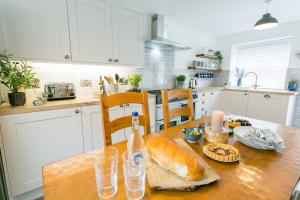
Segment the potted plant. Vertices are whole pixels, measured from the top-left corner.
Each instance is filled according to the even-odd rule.
[[[186,79],[185,75],[178,75],[176,78],[176,87],[179,88],[183,88],[184,86],[185,81]]]
[[[142,75],[138,73],[137,74],[129,75],[128,77],[128,81],[132,88],[128,91],[135,92],[140,92],[141,90],[139,89],[139,85],[142,80]]]
[[[6,86],[11,92],[8,94],[9,102],[12,106],[21,106],[25,104],[26,102],[25,89],[30,88],[38,87],[38,79],[35,78],[35,74],[30,66],[28,66],[26,62],[18,60],[11,60],[12,55],[6,54],[6,52],[0,54],[0,83]]]
[[[220,66],[221,65],[223,58],[223,57],[220,50],[218,50],[214,52],[214,54],[217,58],[219,62]]]
[[[296,91],[298,88],[299,81],[295,79],[292,79],[288,81],[288,90],[291,91]]]

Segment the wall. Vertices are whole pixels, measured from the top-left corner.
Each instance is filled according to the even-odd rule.
[[[300,60],[298,56],[296,56],[296,52],[300,50],[300,21],[296,21],[291,23],[281,24],[277,27],[272,29],[264,30],[259,31],[255,30],[227,35],[216,38],[216,48],[221,50],[224,56],[223,65],[224,69],[229,69],[230,65],[231,50],[232,46],[236,44],[252,42],[269,39],[287,36],[293,36],[292,43],[290,60],[289,65],[290,68],[300,68]]]
[[[257,41],[262,40],[287,36],[292,36],[292,42],[290,58],[289,65],[287,70],[286,79],[286,84],[289,79],[294,78],[300,80],[300,55],[296,55],[296,52],[300,52],[300,21],[296,21],[291,23],[281,24],[275,28],[267,30],[257,31],[255,30],[239,33],[222,36],[216,38],[216,48],[221,50],[224,56],[223,65],[224,70],[220,76],[215,79],[214,85],[218,85],[220,86],[225,82],[229,82],[231,50],[233,45],[237,44]],[[300,96],[298,95],[296,102],[294,113],[294,118],[293,125],[299,127],[300,127]]]

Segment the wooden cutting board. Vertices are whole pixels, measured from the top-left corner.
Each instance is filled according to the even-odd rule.
[[[155,160],[149,159],[147,162],[147,177],[150,188],[157,190],[164,190],[187,191],[193,191],[197,189],[202,185],[205,185],[211,183],[220,179],[220,176],[201,158],[184,140],[180,139],[174,139],[174,141],[185,148],[189,149],[199,160],[205,168],[205,174],[203,179],[199,181],[190,181],[186,180],[167,170],[163,168],[154,161]]]

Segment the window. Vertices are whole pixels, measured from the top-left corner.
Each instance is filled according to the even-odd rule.
[[[235,75],[237,69],[235,68],[244,69],[245,73],[251,72],[255,72],[258,77],[257,83],[259,87],[284,89],[284,87],[286,76],[286,72],[289,62],[290,53],[291,45],[291,37],[287,37],[283,38],[279,38],[270,40],[262,41],[251,43],[234,45],[232,48],[232,53],[230,69],[231,69],[230,81],[232,86],[237,86],[237,79]],[[254,85],[255,81],[255,74],[249,74],[248,76],[243,78],[241,86],[246,87],[250,87]]]

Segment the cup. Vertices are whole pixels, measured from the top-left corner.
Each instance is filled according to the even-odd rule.
[[[94,152],[94,164],[96,179],[96,183],[98,194],[98,196],[102,199],[108,199],[114,196],[117,192],[118,167],[118,149],[117,149],[113,147],[105,147],[101,150],[97,151]]]
[[[125,186],[127,199],[132,200],[138,200],[143,198],[145,193],[145,182],[146,168],[145,163],[143,160],[140,162],[131,162],[128,158],[128,154],[129,153],[125,152],[122,157],[123,159],[123,169]]]

